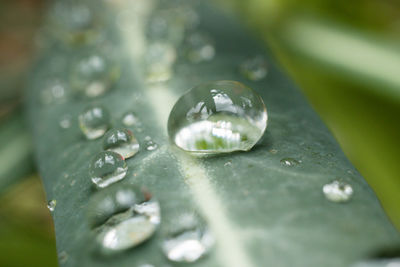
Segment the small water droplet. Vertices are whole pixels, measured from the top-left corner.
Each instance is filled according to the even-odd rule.
[[[151,151],[156,150],[158,148],[158,144],[151,140],[150,140],[146,142],[146,150]]]
[[[71,87],[78,93],[87,97],[97,97],[102,95],[108,91],[119,77],[120,75],[120,71],[116,64],[109,58],[103,55],[97,54],[91,54],[80,59],[75,64],[72,69],[71,80]]]
[[[331,201],[334,202],[345,202],[349,201],[353,194],[353,188],[348,184],[342,181],[336,180],[332,182],[323,186],[323,192],[326,198]]]
[[[139,150],[139,144],[131,131],[127,129],[111,129],[105,134],[103,144],[103,149],[106,150],[115,152],[119,154],[126,159],[131,157],[135,155]]]
[[[47,207],[52,213],[55,209],[56,205],[56,201],[57,200],[53,199],[49,201],[47,205]]]
[[[214,244],[215,241],[213,236],[206,225],[199,224],[197,220],[188,220],[177,218],[177,222],[174,230],[172,230],[164,240],[162,246],[163,252],[170,261],[177,262],[194,262],[206,255]]]
[[[190,35],[187,40],[186,49],[186,55],[189,60],[190,61],[194,63],[198,63],[206,61],[209,61],[213,59],[215,55],[215,50],[214,43],[211,37],[206,34],[197,32]]]
[[[121,180],[124,178],[127,172],[128,168],[125,161],[121,155],[117,153],[110,151],[104,151],[97,154],[92,160],[90,165],[89,170],[90,177],[93,183],[99,188],[103,188],[108,186],[111,184]]]
[[[232,81],[217,81],[200,85],[193,88],[179,99],[174,106],[169,116],[168,123],[168,133],[171,140],[180,148],[188,152],[201,153],[223,153],[241,150],[246,151],[250,150],[259,140],[262,136],[267,126],[267,114],[265,106],[260,96],[253,90],[238,82]]]
[[[130,111],[126,113],[125,113],[122,118],[122,123],[126,126],[132,126],[136,124],[137,122],[138,124],[138,119],[135,114],[131,111]]]
[[[151,194],[145,190],[139,190],[131,186],[124,185],[110,188],[111,190],[102,191],[91,200],[90,206],[90,223],[95,226],[95,238],[100,250],[104,254],[110,254],[128,249],[137,246],[150,238],[154,233],[160,223],[160,208],[158,202],[152,198]]]
[[[172,9],[167,10],[157,10],[152,14],[151,18],[146,26],[146,34],[147,38],[150,42],[154,42],[161,41],[175,45],[179,45],[182,41],[184,34],[184,22],[178,18],[176,12]]]
[[[147,78],[146,78],[148,82],[163,82],[169,80],[172,75],[173,68],[172,67],[176,59],[176,52],[174,47],[170,44],[166,43],[157,42],[149,45],[146,57],[146,68]]]
[[[83,111],[79,116],[79,121],[80,127],[87,139],[95,139],[103,136],[109,127],[110,116],[108,112],[104,107],[100,106],[90,106]]]
[[[232,165],[232,161],[228,160],[230,161],[228,161],[223,165],[226,167],[230,167]]]
[[[64,251],[60,252],[58,255],[58,259],[60,264],[65,264],[67,262],[68,258],[68,254]]]
[[[262,79],[266,76],[268,71],[267,64],[267,63],[264,57],[259,55],[244,62],[240,65],[240,72],[248,79],[254,81],[258,81]]]
[[[67,129],[71,127],[72,121],[71,123],[72,118],[71,115],[67,114],[68,115],[64,115],[59,122],[60,127],[64,129]]]
[[[299,165],[300,163],[301,162],[293,158],[282,158],[284,159],[280,159],[282,160],[280,161],[282,165],[286,166],[290,166],[290,167]]]
[[[51,80],[47,80],[43,88],[40,92],[40,98],[41,102],[43,105],[47,105],[61,102],[66,99],[67,90],[66,86],[61,80],[57,79],[49,79]]]
[[[272,154],[275,154],[279,151],[275,149],[272,149],[268,151]]]

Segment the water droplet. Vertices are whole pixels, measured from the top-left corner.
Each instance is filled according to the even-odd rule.
[[[246,151],[250,150],[259,140],[262,136],[267,126],[267,114],[265,106],[260,96],[253,90],[238,82],[232,81],[217,81],[200,85],[193,88],[179,99],[174,106],[169,116],[168,123],[168,134],[172,141],[180,148],[186,151],[198,153],[223,153],[241,150]]]
[[[120,71],[116,64],[109,58],[103,55],[97,54],[91,54],[79,59],[75,64],[72,69],[71,80],[71,86],[75,91],[81,95],[92,98],[93,97],[97,97],[102,95],[110,89],[115,82],[120,76]]]
[[[280,161],[282,165],[287,166],[296,166],[300,164],[300,161],[297,160],[293,158],[282,158],[284,159],[280,159],[282,160]]]
[[[103,149],[115,152],[119,154],[126,159],[131,157],[135,155],[139,150],[139,144],[131,131],[127,129],[111,129],[104,135]]]
[[[40,92],[40,99],[42,104],[44,105],[48,105],[53,103],[62,102],[66,97],[66,90],[67,92],[66,86],[63,82],[58,79],[51,79],[47,81],[46,82],[43,88]]]
[[[272,149],[268,151],[272,154],[275,154],[279,151],[275,149]]]
[[[124,185],[108,188],[112,190],[101,191],[99,195],[95,195],[90,204],[89,217],[90,222],[95,228],[95,238],[100,250],[104,254],[110,254],[128,249],[137,246],[150,238],[154,233],[160,223],[160,208],[158,202],[152,198],[151,194],[144,190],[139,190],[131,186]]]
[[[110,151],[104,151],[99,153],[93,158],[91,162],[89,171],[90,177],[93,183],[99,188],[103,188],[108,186],[111,184],[121,180],[125,177],[128,169],[125,161],[121,155],[117,153]]]
[[[65,264],[67,262],[68,258],[68,254],[64,251],[60,252],[58,255],[58,259],[60,264]]]
[[[138,119],[134,113],[130,111],[126,113],[125,113],[122,118],[122,123],[126,126],[132,126],[136,124],[137,122],[138,124]]]
[[[226,167],[230,167],[232,165],[232,161],[228,160],[230,161],[228,161],[223,165]]]
[[[49,201],[47,205],[47,208],[51,211],[49,212],[53,212],[55,209],[56,205],[56,201],[57,200],[53,199]]]
[[[172,70],[173,72],[172,66],[176,59],[176,53],[175,49],[171,44],[158,42],[157,43],[153,43],[149,45],[146,57],[146,68],[147,78],[146,78],[148,82],[161,82],[169,80],[172,75]]]
[[[352,197],[353,193],[353,188],[348,184],[344,182],[337,180],[336,180],[331,183],[323,185],[323,192],[326,198],[331,201],[334,202],[347,202]]]
[[[206,61],[209,61],[213,59],[215,55],[215,48],[213,42],[213,40],[207,35],[203,33],[193,33],[188,37],[187,42],[186,51],[186,55],[189,60],[190,61],[194,63],[198,63]]]
[[[151,140],[150,140],[146,142],[146,150],[151,151],[156,150],[158,148],[158,144]]]
[[[99,13],[102,9],[100,6],[100,2],[96,3],[89,1],[61,1],[55,3],[52,7],[49,18],[50,20],[48,24],[50,32],[58,39],[69,44],[75,44],[90,43],[98,39],[102,23],[102,14]]]
[[[60,127],[64,129],[67,129],[71,127],[72,121],[71,123],[72,118],[71,115],[67,114],[68,115],[64,115],[59,122]]]
[[[184,22],[180,20],[175,11],[170,9],[171,10],[159,10],[153,13],[148,23],[146,31],[147,38],[150,42],[154,42],[161,41],[175,45],[179,45],[182,41],[184,34]]]
[[[177,218],[178,220],[174,230],[170,231],[170,232],[163,242],[162,247],[164,253],[168,259],[174,262],[194,262],[206,255],[213,245],[215,241],[211,233],[205,225],[198,224],[197,220],[182,221],[181,218]]]
[[[266,76],[268,71],[267,64],[267,63],[264,57],[259,55],[244,62],[240,65],[240,72],[248,79],[254,81],[258,81],[262,79]]]
[[[79,116],[79,121],[80,127],[85,136],[89,139],[95,139],[103,136],[109,127],[110,116],[108,112],[104,107],[100,106],[90,106],[83,111]]]

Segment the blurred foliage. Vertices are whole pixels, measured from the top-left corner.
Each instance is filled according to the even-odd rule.
[[[44,191],[38,176],[31,176],[13,187],[0,197],[0,249],[3,253],[0,253],[0,266],[14,267],[26,267],[57,266],[57,261],[54,236],[52,221],[48,210],[45,203]]]
[[[400,228],[400,179],[399,175],[400,171],[398,147],[400,147],[400,128],[399,119],[400,111],[399,86],[393,86],[387,91],[384,84],[398,79],[400,74],[386,75],[386,79],[391,81],[370,82],[368,77],[360,77],[360,71],[354,67],[360,62],[350,62],[354,59],[342,58],[339,65],[317,57],[310,57],[310,51],[304,51],[304,43],[299,45],[300,40],[296,40],[292,34],[299,28],[298,24],[305,21],[312,27],[320,27],[321,23],[326,25],[324,35],[337,34],[351,41],[352,47],[348,46],[356,52],[368,46],[376,53],[385,53],[392,62],[384,62],[385,58],[376,57],[382,61],[375,65],[368,61],[370,74],[381,73],[391,64],[400,66],[400,62],[392,60],[400,57],[400,50],[392,49],[400,46],[400,1],[391,1],[363,0],[353,4],[346,1],[325,1],[311,0],[305,1],[283,0],[252,0],[248,1],[232,0],[221,0],[224,4],[228,5],[239,14],[248,25],[270,45],[281,63],[299,85],[317,111],[333,132],[345,152],[377,194],[389,216],[398,228]],[[316,47],[323,42],[319,36],[307,36],[309,45]],[[333,57],[343,55],[347,52],[338,50],[339,55],[333,54]],[[334,53],[328,46],[327,53]],[[297,32],[299,37],[305,32]],[[365,58],[360,59],[362,65]],[[366,54],[365,59],[371,55]]]

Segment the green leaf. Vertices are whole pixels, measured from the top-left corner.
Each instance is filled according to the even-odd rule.
[[[67,266],[137,266],[145,263],[163,267],[169,263],[160,249],[164,231],[175,224],[181,214],[194,211],[199,212],[208,224],[216,240],[216,245],[209,255],[192,266],[222,266],[237,267],[264,266],[347,266],[362,259],[385,246],[400,245],[399,235],[387,218],[372,190],[345,157],[330,133],[296,88],[276,66],[271,55],[233,19],[210,4],[193,5],[202,20],[198,30],[209,33],[215,40],[216,56],[212,61],[195,64],[188,63],[184,58],[178,58],[171,81],[154,84],[145,83],[144,60],[147,45],[143,27],[153,7],[153,1],[138,0],[113,3],[114,12],[134,12],[117,23],[124,31],[117,32],[114,24],[109,24],[110,38],[114,51],[120,51],[121,79],[112,91],[94,101],[109,109],[114,127],[123,127],[121,119],[125,112],[133,110],[141,122],[141,128],[131,127],[141,146],[140,152],[128,161],[128,176],[119,183],[125,185],[145,186],[160,201],[162,216],[160,229],[148,242],[112,257],[100,257],[92,251],[93,233],[87,220],[88,204],[95,193],[88,174],[89,160],[102,149],[102,140],[87,141],[80,131],[76,119],[80,111],[93,102],[87,99],[69,99],[64,103],[41,105],[39,99],[41,73],[48,71],[54,55],[68,59],[80,52],[58,46],[44,52],[32,76],[32,86],[28,91],[28,112],[34,135],[36,155],[48,200],[54,199],[58,202],[53,213],[60,264]],[[237,80],[255,89],[262,97],[268,109],[269,123],[266,133],[260,142],[250,151],[198,158],[177,149],[169,142],[166,129],[168,115],[175,101],[189,88],[211,80]],[[257,82],[248,81],[238,72],[239,64],[253,55],[264,54],[269,64],[269,73],[264,80]],[[322,193],[323,185],[339,178],[353,186],[354,196],[350,202],[341,204],[328,201]],[[70,129],[61,129],[58,122],[66,113],[75,118]],[[144,149],[146,136],[150,136],[160,147],[152,152]],[[284,166],[279,162],[284,158],[293,158],[302,162],[296,166]],[[66,71],[61,73],[66,78],[70,74]]]

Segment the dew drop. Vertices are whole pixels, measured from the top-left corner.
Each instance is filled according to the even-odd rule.
[[[193,62],[194,63],[198,63],[206,61],[209,61],[213,59],[215,55],[215,49],[213,40],[207,35],[203,33],[198,33],[198,32],[190,35],[187,40],[186,47],[186,55],[189,61]]]
[[[104,151],[97,154],[92,160],[89,169],[90,178],[97,188],[104,188],[115,182],[122,180],[125,176],[127,172],[128,168],[125,161],[121,155],[117,153],[110,151]]]
[[[49,212],[53,212],[55,209],[56,205],[56,201],[57,200],[53,199],[49,201],[47,205],[47,208],[51,211]]]
[[[126,159],[131,157],[135,155],[139,150],[139,144],[131,131],[127,129],[111,129],[105,134],[103,144],[103,149],[106,150],[115,152],[119,154]]]
[[[99,17],[95,15],[94,7],[88,4],[88,0],[83,3],[82,1],[61,1],[54,4],[50,13],[50,21],[53,27],[51,29],[52,34],[57,38],[69,43],[75,44],[78,43],[85,43],[94,40],[97,35],[97,30],[99,22]]]
[[[146,150],[151,151],[156,150],[158,148],[158,144],[151,140],[150,140],[146,142]]]
[[[197,153],[224,153],[241,150],[246,151],[250,150],[259,140],[262,136],[267,126],[267,114],[265,106],[260,96],[253,90],[238,82],[232,81],[217,81],[200,85],[193,88],[182,96],[175,104],[169,116],[168,123],[168,133],[172,142],[185,151]]]
[[[88,140],[95,139],[102,137],[109,127],[110,116],[108,111],[104,107],[100,106],[90,106],[83,111],[79,116],[79,122],[80,128]]]
[[[65,264],[67,261],[69,256],[68,255],[65,251],[63,251],[58,254],[58,259],[60,264]]]
[[[71,115],[67,114],[67,115],[62,116],[61,120],[59,122],[59,126],[63,129],[67,129],[71,127],[72,121],[71,123],[72,118]]]
[[[95,195],[90,204],[89,217],[89,223],[95,227],[94,231],[96,243],[99,245],[99,250],[104,254],[111,254],[137,246],[150,238],[154,233],[160,223],[160,208],[158,202],[152,197],[150,193],[145,190],[140,190],[129,185],[119,186],[116,185],[109,190],[101,191],[99,195]]]
[[[213,236],[206,225],[199,224],[196,219],[187,221],[177,218],[180,220],[176,225],[174,230],[172,230],[164,240],[162,244],[162,248],[165,255],[170,261],[177,262],[187,262],[187,263],[196,261],[208,253],[215,241]]]
[[[147,82],[162,82],[166,81],[170,79],[172,75],[173,69],[172,67],[176,59],[176,53],[175,49],[172,45],[168,43],[157,42],[149,45],[146,57],[146,76]]]
[[[136,124],[137,122],[138,124],[138,119],[134,113],[130,111],[126,113],[125,113],[122,118],[122,123],[126,126],[132,126]]]
[[[146,27],[146,34],[147,38],[150,42],[154,42],[162,40],[164,42],[169,43],[173,45],[179,45],[182,41],[184,34],[184,22],[180,20],[177,16],[176,12],[173,10],[160,10],[162,11],[157,11],[151,16],[152,18],[148,23]]]
[[[248,79],[253,81],[257,81],[261,80],[266,76],[268,72],[267,63],[264,57],[262,56],[257,56],[248,60],[247,60],[240,65],[240,72]]]
[[[280,161],[283,166],[290,166],[288,167],[296,166],[300,164],[300,161],[297,160],[293,158],[282,158],[284,159],[280,159],[282,160]]]
[[[337,180],[334,181],[328,184],[325,184],[322,189],[324,194],[327,199],[333,202],[345,202],[349,201],[353,194],[353,188],[348,184],[344,182]]]
[[[91,54],[79,59],[72,68],[71,81],[71,86],[75,92],[81,95],[91,98],[100,96],[107,92],[112,86],[120,76],[120,71],[116,64],[109,58],[103,55],[97,54]]]
[[[51,79],[47,81],[46,82],[43,88],[40,92],[40,99],[42,104],[45,105],[62,102],[66,98],[67,90],[66,86],[63,82],[58,79]]]
[[[230,160],[225,163],[224,164],[225,167],[230,167],[232,165],[232,161]]]

